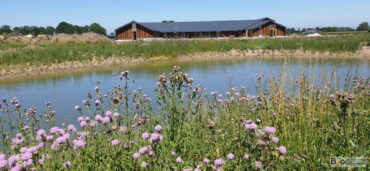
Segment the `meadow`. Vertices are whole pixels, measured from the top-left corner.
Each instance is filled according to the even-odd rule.
[[[140,58],[149,59],[163,56],[174,60],[180,56],[189,56],[206,52],[228,52],[232,50],[245,51],[263,50],[270,51],[284,51],[323,52],[338,53],[351,52],[355,52],[364,45],[368,47],[370,40],[370,33],[362,33],[360,34],[340,34],[335,37],[309,38],[279,39],[263,39],[241,40],[234,39],[224,40],[178,40],[160,41],[146,42],[140,41],[125,43],[99,42],[95,43],[83,42],[64,42],[55,43],[41,42],[37,43],[13,42],[0,42],[0,66],[5,69],[15,65],[26,66],[35,66],[56,64],[66,62],[71,62],[75,61],[82,62],[88,62],[94,59],[101,60],[113,57],[120,58],[132,58],[130,59]]]
[[[118,79],[123,81],[109,92],[103,92],[97,87],[88,93],[87,97],[75,106],[75,112],[79,125],[64,124],[55,126],[55,114],[52,103],[46,102],[47,110],[23,109],[17,98],[3,99],[1,106],[1,140],[0,169],[53,170],[246,170],[256,170],[260,169],[273,170],[330,170],[330,157],[340,156],[353,157],[369,157],[369,147],[370,79],[353,73],[347,75],[345,84],[339,84],[335,71],[322,74],[319,79],[308,73],[301,73],[297,76],[289,72],[281,72],[279,78],[259,73],[255,75],[255,84],[256,94],[248,94],[247,89],[252,87],[229,87],[228,92],[210,92],[204,87],[200,86],[189,74],[181,72],[180,67],[174,66],[173,72],[157,76],[156,97],[149,97],[143,93],[141,89],[130,91],[129,87],[133,81],[128,71],[123,71]]]

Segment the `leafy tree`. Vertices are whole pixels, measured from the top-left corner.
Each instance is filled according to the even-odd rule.
[[[107,35],[106,33],[106,29],[101,26],[97,23],[94,23],[90,25],[89,31],[90,31],[100,34]]]
[[[368,31],[369,30],[369,26],[368,22],[363,22],[360,24],[359,25],[356,30],[359,31]]]
[[[56,28],[56,33],[63,33],[70,34],[74,34],[74,27],[73,25],[66,22],[60,22]]]
[[[82,34],[83,33],[89,32],[89,26],[87,25],[83,26],[80,27],[80,29],[82,30]]]
[[[82,32],[82,28],[79,26],[75,25],[73,26],[74,30],[74,33],[79,34],[83,33]]]
[[[55,31],[55,28],[51,26],[47,26],[49,27],[46,27],[45,34],[50,35],[54,35]]]
[[[0,27],[0,34],[5,33],[11,33],[12,31],[10,26],[8,25],[4,25]]]

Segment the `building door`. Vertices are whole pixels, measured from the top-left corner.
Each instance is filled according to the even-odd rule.
[[[136,32],[133,32],[133,40],[136,40]]]
[[[260,29],[259,32],[259,37],[262,37],[262,29]]]

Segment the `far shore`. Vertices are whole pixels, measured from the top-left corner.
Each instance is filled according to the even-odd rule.
[[[319,52],[313,52],[298,50],[293,52],[289,51],[256,50],[242,51],[233,50],[228,52],[210,52],[181,56],[175,58],[163,56],[153,57],[148,59],[142,58],[134,58],[113,56],[107,59],[95,59],[91,61],[82,61],[84,62],[76,61],[66,62],[57,64],[36,66],[30,66],[28,67],[17,65],[6,68],[1,68],[0,73],[0,81],[2,82],[6,80],[23,79],[32,77],[56,75],[80,72],[87,72],[99,69],[107,69],[120,66],[130,66],[130,67],[138,65],[154,63],[179,62],[200,61],[229,60],[234,60],[277,59],[282,59],[286,58],[293,59],[338,59],[349,60],[353,59],[360,60],[370,60],[370,46],[364,46],[355,53],[349,52],[341,53]]]

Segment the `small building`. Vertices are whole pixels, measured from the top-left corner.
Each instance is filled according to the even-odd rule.
[[[132,21],[116,29],[115,30],[116,40],[129,40],[146,39],[187,38],[206,38],[229,37],[263,37],[286,36],[286,27],[280,24],[269,18],[260,18],[262,19],[250,20],[240,20],[218,21],[206,21],[184,22],[140,22]]]

